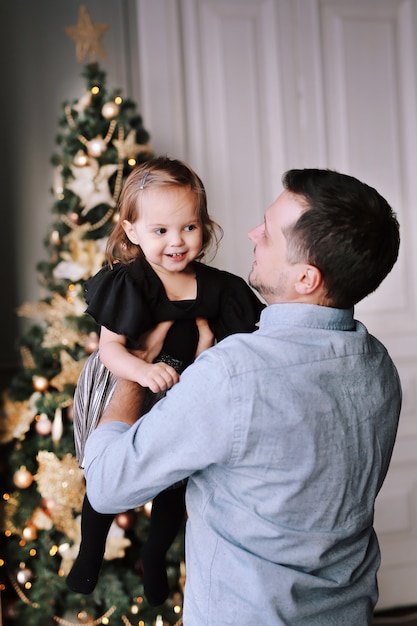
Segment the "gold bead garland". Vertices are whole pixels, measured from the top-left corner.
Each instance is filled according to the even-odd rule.
[[[75,223],[71,220],[65,215],[61,215],[61,219],[65,224],[68,227],[72,230],[83,230],[86,232],[93,232],[93,231],[101,228],[112,216],[114,212],[114,208],[110,208],[100,220],[94,224],[88,223],[90,224],[79,225]]]
[[[36,365],[32,354],[28,347],[24,346],[20,347],[20,352],[23,364],[24,369],[35,369]]]
[[[39,604],[35,602],[32,602],[24,593],[20,588],[17,582],[10,575],[9,577],[12,585],[17,594],[22,601],[33,608],[37,609],[41,608]]]
[[[89,626],[92,625],[96,626],[103,623],[103,619],[106,619],[112,615],[116,609],[116,605],[114,605],[109,609],[100,617],[94,620],[95,621],[88,622]],[[76,624],[63,619],[57,616],[52,617],[57,623],[62,625],[63,626],[79,626],[79,624]]]
[[[122,184],[123,166],[123,159],[118,151],[118,168],[113,197],[113,201],[117,202],[121,189]],[[124,138],[124,127],[120,124],[118,131],[118,138],[121,142]]]
[[[112,119],[109,125],[108,131],[103,141],[106,145],[109,143],[112,137],[117,124],[117,120]],[[76,125],[72,116],[71,109],[70,105],[65,105],[65,112],[68,124],[72,130],[76,130]],[[92,141],[87,139],[87,138],[80,134],[77,135],[79,140],[83,145],[87,147],[90,141]]]

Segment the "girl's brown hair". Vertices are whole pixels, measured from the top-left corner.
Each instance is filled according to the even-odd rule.
[[[138,166],[132,171],[126,180],[119,201],[119,219],[108,239],[106,250],[106,258],[110,266],[116,261],[128,263],[143,255],[141,248],[130,241],[125,232],[122,225],[124,220],[134,223],[138,218],[139,206],[138,199],[140,194],[151,188],[174,187],[187,187],[194,193],[196,213],[202,225],[202,249],[197,259],[202,259],[212,247],[214,257],[223,234],[223,229],[208,215],[206,193],[202,181],[192,168],[182,161],[163,156],[157,157]]]

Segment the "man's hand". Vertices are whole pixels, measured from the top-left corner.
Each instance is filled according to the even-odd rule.
[[[199,335],[199,339],[195,356],[195,358],[204,351],[210,347],[214,344],[214,335],[206,319],[204,318],[196,318],[196,324],[198,329]]]
[[[160,322],[157,326],[141,336],[139,339],[141,347],[140,350],[133,351],[134,354],[148,363],[152,363],[161,351],[167,334],[174,322],[172,321],[167,321],[165,322]]]

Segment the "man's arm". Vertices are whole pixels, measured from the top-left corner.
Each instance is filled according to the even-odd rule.
[[[184,371],[179,382],[147,413],[130,426],[124,415],[118,415],[95,429],[86,442],[85,453],[85,470],[88,497],[93,508],[104,513],[115,513],[142,505],[167,487],[214,463],[226,463],[231,457],[235,428],[233,390],[228,372],[215,348],[204,352],[197,360]],[[128,406],[127,398],[123,397],[124,406]]]

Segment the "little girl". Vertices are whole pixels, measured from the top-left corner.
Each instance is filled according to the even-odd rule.
[[[165,390],[177,382],[180,374],[195,358],[200,340],[196,318],[206,319],[217,342],[231,333],[255,331],[263,305],[243,279],[227,272],[212,268],[199,262],[213,245],[216,249],[223,230],[209,217],[204,186],[194,171],[183,162],[165,157],[158,157],[135,168],[126,181],[119,202],[120,219],[109,238],[107,246],[107,265],[88,281],[86,291],[87,311],[101,326],[98,351],[90,357],[80,377],[74,399],[74,434],[77,458],[82,467],[85,440],[95,427],[114,389],[117,377],[133,381],[149,390],[141,413],[146,412]],[[152,606],[163,604],[169,593],[165,557],[185,517],[185,484],[177,484],[156,496],[153,501],[148,539],[141,549],[141,565],[145,595]],[[79,554],[67,578],[67,584],[74,591],[87,594],[92,592],[96,584],[103,557],[107,535],[114,516],[96,513],[85,496],[82,513],[81,530],[82,537]],[[134,355],[139,337],[162,321],[174,321],[166,336],[161,352],[152,365]]]

